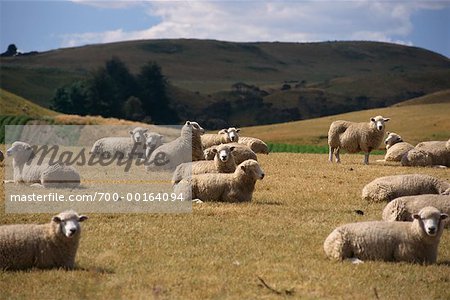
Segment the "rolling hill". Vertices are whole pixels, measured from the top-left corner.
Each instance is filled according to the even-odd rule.
[[[84,78],[92,71],[100,67],[110,58],[118,57],[136,74],[147,61],[157,61],[171,84],[170,93],[176,107],[183,111],[181,118],[199,119],[208,124],[225,124],[243,126],[283,122],[371,108],[389,106],[405,100],[450,88],[450,60],[446,57],[424,49],[387,43],[369,42],[281,43],[277,42],[237,43],[208,40],[179,39],[175,40],[146,40],[94,45],[72,48],[60,49],[27,56],[0,58],[0,80],[2,88],[48,108],[56,88]],[[255,99],[232,89],[232,85],[239,82],[255,86],[263,92]],[[210,112],[225,107],[224,111]]]

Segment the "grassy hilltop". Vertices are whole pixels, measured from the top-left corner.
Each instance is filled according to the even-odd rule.
[[[171,83],[169,93],[176,107],[182,106],[194,116],[203,116],[205,112],[221,108],[220,116],[208,116],[212,118],[222,118],[231,125],[244,126],[283,122],[370,108],[388,106],[415,97],[429,94],[450,88],[450,60],[443,56],[424,49],[393,44],[374,42],[270,43],[237,43],[206,40],[179,39],[175,40],[146,40],[115,43],[54,50],[33,55],[0,59],[1,85],[0,87],[48,108],[56,88],[81,79],[113,57],[119,57],[135,74],[147,61],[157,61]],[[233,91],[231,86],[240,82],[260,88],[257,99]],[[230,107],[223,110],[223,103],[229,103]]]

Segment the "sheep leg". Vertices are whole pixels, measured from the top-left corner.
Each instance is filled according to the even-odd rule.
[[[364,164],[367,165],[369,164],[369,153],[365,153],[364,156]]]
[[[44,188],[44,185],[43,185],[39,183],[35,183],[29,186],[31,187]]]
[[[12,180],[5,180],[3,181],[6,185],[6,183],[13,183],[16,181]]]
[[[361,264],[365,262],[355,257],[347,259],[353,264]]]
[[[335,151],[336,163],[340,163],[341,162],[340,159],[340,152],[339,154],[340,149],[338,148],[336,148]]]
[[[330,145],[329,147],[329,160],[332,164],[333,160],[333,156],[334,148],[333,149]]]

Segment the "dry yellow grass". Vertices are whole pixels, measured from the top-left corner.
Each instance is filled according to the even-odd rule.
[[[398,166],[361,165],[362,155],[342,155],[342,165],[328,164],[326,155],[308,154],[272,154],[259,157],[267,176],[257,184],[253,202],[245,204],[210,204],[195,205],[192,214],[89,214],[90,218],[84,225],[77,261],[78,268],[74,271],[54,270],[34,270],[15,272],[0,272],[0,298],[89,298],[112,299],[122,298],[143,299],[271,299],[284,297],[294,299],[328,298],[349,299],[375,299],[375,293],[382,299],[449,299],[450,263],[450,231],[446,230],[443,235],[437,265],[427,266],[399,263],[368,262],[360,265],[330,261],[326,258],[322,247],[324,239],[336,226],[349,222],[380,219],[383,204],[368,204],[361,201],[360,192],[363,186],[372,179],[383,175],[419,172],[450,180],[450,171],[430,168],[406,168]],[[1,209],[0,224],[47,222],[51,214],[6,214]],[[258,276],[274,289],[283,295],[278,295],[260,284]],[[0,205],[4,205],[4,188],[2,184]],[[356,208],[365,211],[365,216],[355,215]],[[374,156],[372,161],[381,157]]]
[[[241,132],[242,136],[254,136],[262,139],[268,142],[307,145],[313,144],[318,145],[326,145],[328,130],[331,123],[336,120],[346,120],[358,122],[368,122],[370,118],[377,115],[381,115],[392,118],[386,125],[387,131],[395,132],[401,135],[404,140],[413,144],[426,140],[447,140],[450,136],[450,120],[449,116],[450,108],[450,103],[437,103],[439,104],[413,105],[367,110],[301,121],[278,124],[243,128]]]

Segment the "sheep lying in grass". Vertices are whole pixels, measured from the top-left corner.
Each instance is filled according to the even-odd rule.
[[[426,194],[447,194],[450,190],[450,184],[444,181],[428,175],[420,174],[407,174],[403,175],[397,175],[381,177],[374,180],[365,186],[362,191],[362,199],[371,202],[381,202],[386,201],[388,202],[396,198],[403,196]]]
[[[204,133],[204,129],[196,122],[187,121],[182,128],[180,137],[168,143],[163,144],[153,151],[150,157],[149,162],[146,166],[146,171],[173,170],[182,163],[194,161],[203,160],[203,151],[201,141],[201,137]]]
[[[163,142],[164,136],[161,135],[157,133],[152,132],[150,133],[145,133],[145,157],[149,159],[151,155],[155,149],[156,149],[163,144]]]
[[[409,151],[414,148],[414,146],[406,142],[404,142],[401,136],[393,132],[387,132],[387,137],[385,140],[386,148],[387,150],[384,159],[379,161],[396,161],[400,162],[403,156]]]
[[[130,157],[130,158],[135,156],[139,157],[143,157],[145,153],[145,143],[146,139],[145,134],[148,130],[141,127],[137,127],[130,131],[129,130],[130,137],[108,137],[102,138],[96,141],[92,147],[89,153],[93,155],[100,155],[106,158],[108,158],[116,156],[117,158]]]
[[[420,143],[413,149],[407,153],[402,157],[401,162],[403,166],[441,166],[450,167],[450,150],[446,148],[447,141],[429,141]]]
[[[337,228],[327,237],[324,243],[324,249],[326,254],[329,258],[338,260],[351,259],[358,261],[363,260],[402,261],[413,263],[432,264],[436,262],[437,258],[438,246],[444,227],[442,220],[446,219],[448,215],[440,212],[439,210],[433,207],[425,207],[416,214],[413,215],[414,220],[412,223],[406,222],[390,222],[378,221],[354,223],[344,225]]]
[[[243,144],[249,147],[252,151],[256,153],[269,154],[269,149],[267,144],[263,141],[259,139],[251,137],[239,137],[238,143]]]
[[[73,211],[65,211],[53,217],[50,223],[38,225],[36,224],[24,224],[6,225],[0,226],[0,269],[11,270],[25,269],[34,267],[39,268],[65,268],[70,269],[74,268],[75,258],[79,242],[81,231],[79,222],[85,221],[87,217],[83,215],[79,215]]]
[[[202,201],[240,202],[247,202],[251,201],[256,182],[258,180],[262,180],[264,177],[264,172],[260,167],[257,161],[253,160],[248,160],[238,165],[234,173],[228,174],[206,174],[194,175],[189,178],[181,180],[174,188],[174,192],[178,195],[182,194],[185,200],[198,199]]]
[[[435,207],[443,213],[450,214],[450,195],[424,194],[426,195],[422,195],[406,196],[397,198],[387,204],[384,209],[382,215],[382,219],[385,221],[413,221],[413,215],[418,212],[425,207],[430,206]],[[447,227],[450,223],[446,222]]]
[[[243,144],[235,143],[229,143],[226,145],[233,147],[234,147],[233,154],[234,159],[236,164],[237,165],[241,163],[246,160],[251,159],[257,160],[257,156],[255,152],[254,152],[247,146]],[[215,157],[217,152],[217,148],[221,146],[222,145],[216,145],[204,150],[204,156],[206,160],[211,160]]]
[[[236,164],[233,156],[235,147],[231,147],[226,144],[223,144],[218,147],[214,149],[215,156],[213,161],[198,161],[190,163],[184,163],[179,165],[175,170],[172,179],[172,184],[176,184],[180,182],[183,178],[188,178],[193,175],[203,174],[208,173],[233,173],[236,168]]]
[[[333,154],[335,155],[337,163],[340,163],[340,159],[339,152],[341,148],[350,153],[365,152],[364,160],[364,164],[369,164],[369,155],[371,151],[378,148],[382,141],[385,129],[385,123],[391,119],[380,116],[377,116],[370,119],[370,122],[366,123],[358,123],[346,121],[334,121],[330,126],[328,134],[329,156],[329,161],[333,162]]]
[[[58,163],[49,165],[49,163],[44,161],[40,162],[40,158],[36,157],[32,147],[28,144],[24,142],[16,141],[12,145],[7,151],[7,155],[13,157],[13,163],[14,179],[5,181],[5,183],[13,182],[17,184],[19,183],[32,184],[32,186],[51,188],[75,188],[80,186],[80,175],[75,168]]]
[[[233,127],[229,127],[231,128],[221,130],[216,134],[205,134],[201,136],[202,145],[203,149],[206,149],[212,146],[222,144],[234,142],[238,142],[240,129],[235,128]]]

